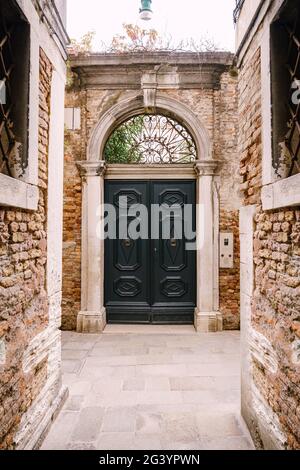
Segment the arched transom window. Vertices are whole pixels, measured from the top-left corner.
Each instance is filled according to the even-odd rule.
[[[140,164],[175,163],[191,163],[195,161],[197,157],[196,147],[192,137],[184,126],[172,118],[158,114],[143,114],[131,118],[122,124],[112,133],[107,142],[104,151],[105,160],[109,163]]]

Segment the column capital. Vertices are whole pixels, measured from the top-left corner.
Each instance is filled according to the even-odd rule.
[[[195,163],[194,168],[194,169],[198,176],[214,176],[217,172],[220,162],[219,160],[200,160]]]
[[[76,162],[76,164],[79,170],[81,177],[93,177],[95,176],[104,177],[107,168],[106,163],[103,159],[99,161],[80,161]]]

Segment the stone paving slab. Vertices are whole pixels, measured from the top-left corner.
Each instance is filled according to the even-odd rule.
[[[69,397],[61,413],[51,429],[43,444],[42,449],[101,450],[201,450],[208,449],[240,450],[253,449],[252,441],[240,417],[240,377],[239,332],[227,332],[208,334],[196,334],[192,327],[183,326],[108,325],[103,335],[88,335],[71,332],[63,332],[63,380],[69,389]]]

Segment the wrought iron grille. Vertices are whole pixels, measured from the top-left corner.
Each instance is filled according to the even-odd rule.
[[[13,130],[13,122],[12,117],[13,105],[11,84],[14,67],[14,61],[12,47],[14,29],[14,25],[10,26],[6,25],[5,16],[1,14],[0,27],[0,78],[2,90],[0,102],[0,173],[4,173],[11,176],[11,172],[10,161],[15,149],[16,139]]]
[[[136,116],[121,124],[113,133],[108,140],[104,152],[105,158],[108,163],[139,163],[144,164],[167,163],[190,163],[196,160],[197,153],[195,144],[193,138],[185,128],[172,118],[157,114],[147,114]]]
[[[290,85],[291,95],[295,95],[296,98],[290,99],[287,105],[288,109],[289,117],[287,125],[288,129],[289,129],[285,141],[286,147],[289,153],[289,160],[288,176],[292,176],[292,175],[300,172],[300,94],[300,55],[299,14],[292,29],[287,23],[282,24],[285,28],[289,38],[288,59],[287,64],[290,80]]]
[[[236,23],[238,19],[239,15],[245,0],[236,0],[236,6],[233,13],[234,23]]]

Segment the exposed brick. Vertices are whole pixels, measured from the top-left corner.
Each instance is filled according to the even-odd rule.
[[[264,364],[267,359],[266,355],[261,358],[262,363],[252,360],[254,382],[273,412],[278,416],[282,431],[286,437],[286,449],[300,449],[300,420],[296,410],[299,406],[300,390],[300,364],[295,359],[293,348],[294,343],[299,337],[300,291],[300,227],[297,221],[299,208],[287,208],[283,210],[263,211],[261,205],[261,176],[262,158],[261,135],[261,61],[260,50],[251,47],[242,65],[239,78],[239,117],[240,125],[239,136],[241,187],[245,205],[256,203],[258,207],[255,219],[254,247],[255,277],[255,289],[252,299],[252,315],[251,322],[252,328],[265,336],[269,342],[278,360],[278,371],[272,374]]]
[[[240,254],[239,231],[239,215],[238,211],[221,211],[220,224],[220,231],[227,232],[233,232],[234,236],[234,265],[233,269],[220,269],[220,310],[223,315],[224,328],[230,330],[239,329],[240,323],[240,293],[239,289],[240,277]]]
[[[45,294],[45,272],[44,251],[33,247],[39,244],[41,239],[34,230],[37,218],[40,222],[39,227],[42,231],[42,240],[46,248],[47,198],[47,180],[48,134],[50,114],[50,95],[52,71],[52,66],[43,51],[40,50],[40,80],[43,86],[40,96],[40,115],[39,140],[46,135],[46,145],[43,149],[39,148],[39,181],[40,195],[37,213],[3,208],[0,209],[0,326],[0,340],[6,344],[5,364],[0,365],[0,449],[14,449],[14,437],[23,413],[27,410],[44,385],[46,378],[46,368],[37,369],[31,374],[25,374],[22,367],[22,357],[31,340],[47,326],[48,307]],[[42,70],[48,70],[46,75]]]

